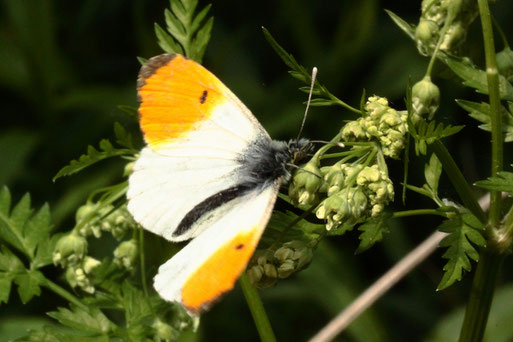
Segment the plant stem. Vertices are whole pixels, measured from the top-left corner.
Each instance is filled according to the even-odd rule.
[[[88,311],[88,307],[84,304],[77,298],[69,292],[55,283],[48,279],[46,279],[44,283],[42,285],[46,287],[55,293],[84,310]]]
[[[464,321],[461,330],[459,342],[478,342],[482,341],[484,334],[492,301],[496,282],[499,271],[501,267],[504,256],[491,251],[485,248],[481,250],[480,257],[473,281],[469,300],[466,309]]]
[[[447,216],[446,214],[435,209],[418,209],[414,210],[410,210],[394,212],[392,216],[392,218],[396,218],[413,216],[426,215],[436,215],[444,217],[448,217]]]
[[[464,204],[482,223],[486,223],[486,216],[475,197],[471,187],[466,180],[448,151],[443,144],[439,140],[435,140],[431,145],[436,155],[442,164],[443,169],[447,174],[451,182],[458,194],[461,200]]]
[[[239,280],[240,284],[257,329],[260,337],[261,341],[266,342],[275,342],[276,338],[273,331],[262,302],[256,289],[251,285],[244,271]]]
[[[490,11],[488,5],[488,1],[478,0],[479,10],[481,19],[484,43],[486,64],[486,71],[490,104],[491,131],[492,139],[492,153],[491,176],[496,176],[498,172],[503,170],[503,147],[502,124],[500,108],[499,78],[495,54],[494,42]],[[501,195],[500,191],[491,191],[490,211],[489,215],[490,229],[495,229],[500,222],[501,200]]]
[[[478,342],[482,341],[485,331],[497,279],[504,257],[493,241],[495,234],[500,231],[501,191],[490,191],[490,206],[487,230],[488,246],[481,250],[477,267],[460,335],[460,342],[474,341]],[[495,176],[503,167],[503,147],[502,126],[500,106],[499,80],[496,59],[490,11],[487,0],[478,0],[484,42],[486,65],[486,71],[490,104],[490,109],[492,144],[491,176]]]

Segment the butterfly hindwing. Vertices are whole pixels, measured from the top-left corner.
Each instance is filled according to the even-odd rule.
[[[155,278],[155,288],[162,298],[171,301],[180,302],[191,314],[198,314],[205,310],[224,293],[232,289],[235,282],[241,274],[254,251],[269,219],[279,187],[279,180],[263,189],[257,189],[245,195],[234,200],[228,211],[217,213],[221,218],[197,237],[159,268],[159,272]]]

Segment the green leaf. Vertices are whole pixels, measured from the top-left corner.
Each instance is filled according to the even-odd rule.
[[[211,7],[211,4],[208,4],[197,14],[192,23],[190,29],[191,32],[194,33],[199,29],[201,24],[205,18],[209,11]]]
[[[115,326],[97,307],[90,307],[88,311],[82,309],[73,305],[70,305],[71,310],[61,307],[56,311],[47,313],[49,316],[59,321],[62,325],[70,327],[77,330],[92,333],[105,334],[114,330]]]
[[[189,17],[187,12],[184,6],[181,2],[180,0],[170,0],[170,5],[172,10],[174,14],[181,22],[186,23]]]
[[[201,64],[201,62],[207,46],[210,39],[210,35],[213,23],[213,17],[207,18],[211,5],[207,5],[195,15],[195,11],[197,6],[197,0],[170,0],[170,6],[171,10],[167,9],[164,12],[167,31],[163,30],[158,24],[155,24],[155,31],[159,46],[165,51],[169,53],[178,53],[183,54]]]
[[[112,341],[107,335],[84,336],[84,332],[80,331],[73,330],[59,326],[44,326],[40,329],[31,331],[29,337],[23,337],[14,341],[27,342],[71,342],[69,341],[78,342],[107,342]]]
[[[11,286],[13,280],[16,276],[25,272],[25,268],[22,262],[5,246],[1,246],[0,249],[0,304],[3,302],[7,303],[10,293]]]
[[[121,286],[121,290],[123,301],[123,305],[125,309],[127,325],[137,325],[146,323],[150,323],[153,318],[153,313],[152,309],[149,304],[148,300],[142,291],[132,286],[129,282],[125,280]]]
[[[35,249],[41,244],[44,245],[49,241],[49,236],[52,229],[51,221],[50,212],[48,204],[44,204],[37,213],[30,218],[25,224],[24,235],[26,247],[28,250],[30,256],[34,256]]]
[[[415,149],[417,155],[425,155],[427,151],[427,146],[435,141],[455,134],[461,130],[465,126],[454,126],[448,125],[444,126],[441,122],[437,124],[435,121],[430,121],[429,123],[423,119],[419,119],[415,129],[415,127],[409,117],[408,119],[409,127],[409,131],[412,136],[415,140]]]
[[[170,10],[166,9],[164,13],[165,17],[167,31],[170,33],[172,37],[181,42],[185,40],[187,38],[187,34],[183,25],[178,18],[175,17]]]
[[[439,178],[440,178],[442,170],[442,164],[438,159],[435,153],[433,153],[430,158],[429,163],[425,165],[425,169],[424,172],[427,184],[432,191],[435,196],[437,195],[438,191]]]
[[[163,29],[156,23],[155,23],[154,27],[157,38],[158,45],[166,52],[169,53],[176,53],[183,54],[184,52],[181,46]]]
[[[122,146],[130,149],[134,149],[131,134],[127,132],[123,126],[120,123],[116,122],[114,124],[114,131],[116,139],[116,143]],[[135,154],[135,149],[134,152]]]
[[[449,247],[442,257],[449,260],[443,268],[444,274],[438,286],[438,290],[444,289],[451,285],[455,282],[461,280],[463,271],[471,271],[471,266],[470,259],[478,262],[479,255],[473,244],[483,247],[487,244],[481,232],[484,228],[477,218],[471,214],[467,213],[445,221],[438,227],[438,231],[449,233],[439,244],[440,247]]]
[[[0,247],[0,271],[3,271],[7,273],[15,274],[20,273],[25,271],[25,267],[19,258],[10,251],[5,245]]]
[[[25,304],[31,300],[35,296],[39,296],[41,293],[40,285],[41,285],[45,282],[45,278],[43,274],[36,270],[29,270],[25,273],[19,274],[14,278],[14,282],[18,285],[18,293],[23,304]]]
[[[46,203],[32,216],[33,211],[30,207],[30,197],[28,194],[24,196],[9,214],[10,208],[10,192],[5,186],[0,192],[0,239],[23,253],[32,261],[37,248],[44,249],[51,240],[50,235],[52,228],[49,207]]]
[[[37,247],[35,256],[31,264],[31,266],[37,269],[48,265],[53,264],[53,253],[56,245],[58,241],[65,233],[53,234],[50,239],[46,239],[41,243]]]
[[[87,154],[80,156],[78,160],[72,160],[69,165],[62,168],[56,175],[53,179],[53,181],[59,178],[64,176],[68,176],[76,173],[102,160],[113,157],[125,155],[129,155],[133,154],[133,151],[128,149],[117,149],[113,147],[111,143],[106,138],[100,141],[99,145],[100,151],[96,150],[93,146],[88,146]]]
[[[357,255],[358,254],[370,248],[377,242],[382,241],[384,234],[389,233],[389,229],[386,224],[386,220],[391,216],[388,214],[382,214],[378,219],[369,221],[359,226],[358,230],[362,232],[359,237],[360,243],[356,251]]]
[[[303,66],[298,63],[294,57],[290,54],[280,45],[277,42],[266,28],[262,27],[263,33],[265,38],[274,50],[286,65],[292,69],[288,72],[291,76],[310,86],[312,79],[312,77],[308,71]],[[321,99],[316,99],[311,102],[311,105],[323,106],[330,105],[338,105],[348,109],[354,112],[359,112],[361,111],[348,105],[329,92],[326,87],[320,84],[318,80],[316,80],[313,89],[313,93],[318,95],[332,102],[321,102]]]
[[[513,173],[504,171],[500,171],[497,176],[491,177],[486,180],[479,181],[475,183],[476,186],[492,191],[500,191],[504,192],[513,193]]]
[[[2,302],[7,303],[9,299],[12,281],[13,277],[10,275],[0,272],[0,305]]]
[[[284,241],[301,240],[306,242],[318,238],[321,234],[325,232],[325,224],[316,224],[309,222],[290,211],[283,212],[279,211],[274,211],[269,222],[262,238],[259,244],[259,248],[266,248],[272,245],[279,238]]]
[[[483,123],[483,124],[478,127],[489,132],[491,131],[490,104],[483,102],[479,103],[470,101],[462,100],[456,100],[457,104],[461,107],[468,112],[471,117]],[[513,115],[507,111],[505,107],[501,106],[502,123],[502,127],[504,135],[504,141],[509,142],[513,141]]]
[[[315,98],[311,100],[310,105],[313,106],[332,106],[337,104],[336,101],[320,98]]]
[[[5,205],[10,204],[10,194],[8,189],[5,186],[0,196],[2,199],[3,205],[2,211],[0,214],[0,240],[4,241],[25,254],[31,257],[30,251],[23,236],[25,224],[32,212],[30,208],[30,197],[27,193],[13,209],[9,216],[9,208]]]
[[[125,105],[118,105],[117,108],[121,111],[128,115],[130,118],[137,119],[138,117],[138,112],[137,108],[131,106]],[[146,59],[141,59],[145,61],[142,61],[141,64],[143,64],[146,62]]]
[[[206,22],[204,26],[198,31],[195,37],[192,42],[191,55],[191,59],[201,62],[207,46],[210,39],[211,32],[213,25],[214,18],[210,17]]]
[[[5,186],[4,185],[0,191],[0,217],[7,217],[9,214],[11,206],[11,196],[9,191],[7,187]]]
[[[454,57],[444,56],[442,59],[456,75],[463,79],[463,84],[474,89],[483,94],[488,94],[488,84],[486,72],[466,63],[461,60]],[[501,99],[506,100],[513,100],[513,86],[506,80],[504,76],[499,75],[499,90]]]
[[[415,26],[409,24],[401,18],[392,12],[388,10],[385,9],[385,11],[401,30],[407,34],[411,39],[415,40]]]

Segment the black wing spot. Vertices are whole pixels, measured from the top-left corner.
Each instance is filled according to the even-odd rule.
[[[235,249],[240,250],[244,248],[244,244],[238,244],[235,248]]]
[[[201,104],[205,103],[207,98],[208,92],[207,90],[204,90],[202,94],[199,99],[200,103]]]

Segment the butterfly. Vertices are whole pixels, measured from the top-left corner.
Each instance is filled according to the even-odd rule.
[[[142,227],[173,242],[192,240],[161,267],[154,279],[154,287],[161,297],[169,301],[181,303],[190,315],[198,315],[206,310],[225,293],[231,290],[250,259],[268,222],[281,185],[290,177],[290,165],[310,144],[305,138],[286,142],[273,140],[245,105],[214,75],[196,62],[178,54],[162,54],[148,60],[141,68],[137,82],[140,122],[146,145],[141,151],[130,176],[127,194],[129,211]]]

